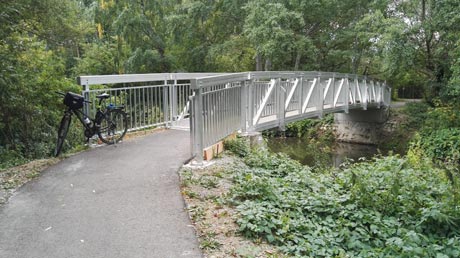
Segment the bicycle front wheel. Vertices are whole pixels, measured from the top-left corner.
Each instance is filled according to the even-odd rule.
[[[60,126],[58,131],[58,135],[56,147],[54,152],[54,156],[57,157],[60,153],[70,125],[71,119],[71,115],[67,113],[63,116],[63,117],[61,121]]]
[[[98,135],[102,142],[109,144],[113,144],[118,142],[122,140],[127,131],[127,115],[123,110],[114,109],[116,110],[111,110],[106,113],[100,122],[100,126],[98,131]]]

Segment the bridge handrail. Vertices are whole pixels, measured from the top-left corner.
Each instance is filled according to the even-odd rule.
[[[236,73],[226,74],[207,76],[202,76],[192,79],[191,80],[191,87],[192,89],[196,89],[211,86],[209,85],[214,85],[218,83],[223,84],[231,82],[248,80],[249,78],[249,73],[245,72],[246,73]]]
[[[83,94],[87,100],[93,97],[100,91],[109,91],[116,101],[122,101],[131,117],[130,129],[161,125],[170,126],[179,122],[190,115],[190,125],[192,145],[192,153],[200,161],[203,157],[202,150],[238,130],[245,132],[258,131],[275,127],[283,128],[286,123],[302,119],[321,116],[326,113],[337,112],[346,112],[350,109],[359,108],[377,108],[388,106],[391,100],[391,88],[383,81],[366,76],[353,74],[315,71],[254,71],[235,73],[168,73],[82,76],[77,78],[77,83],[83,87]],[[91,85],[110,85],[103,89],[91,89]],[[87,105],[84,112],[91,112],[91,107]]]
[[[191,120],[192,146],[192,153],[198,161],[203,159],[202,150],[217,142],[236,130],[247,131],[261,130],[276,127],[284,128],[285,123],[301,119],[321,116],[326,113],[335,112],[346,112],[350,109],[389,106],[391,99],[391,89],[385,82],[366,76],[342,73],[311,71],[274,71],[264,72],[251,72],[205,76],[191,79],[191,86],[193,93],[191,106],[193,110]],[[227,102],[232,106],[226,106]]]
[[[188,80],[201,77],[206,77],[210,76],[223,75],[227,73],[153,73],[151,74],[134,74],[112,75],[97,75],[81,76],[77,77],[77,83],[82,86],[91,85],[109,84],[126,83],[144,82],[176,80]]]

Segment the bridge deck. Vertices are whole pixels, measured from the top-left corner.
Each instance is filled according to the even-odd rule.
[[[195,234],[185,211],[179,187],[178,168],[190,157],[189,132],[183,131],[167,130],[142,137],[136,138],[115,146],[106,146],[81,153],[64,160],[44,172],[41,177],[23,186],[0,210],[0,257],[188,257],[201,257]]]

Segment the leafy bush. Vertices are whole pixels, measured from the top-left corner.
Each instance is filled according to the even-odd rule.
[[[321,132],[320,128],[330,125],[334,122],[334,114],[328,114],[322,119],[306,119],[290,123],[286,125],[286,136],[303,137],[315,137],[315,138],[319,137],[318,132]]]
[[[460,128],[450,128],[446,129],[443,129],[425,132],[416,136],[407,154],[414,160],[419,160],[424,158],[428,158],[437,164],[449,170],[450,173],[454,172],[451,176],[460,177]]]
[[[460,128],[460,115],[458,111],[460,107],[456,106],[444,106],[442,107],[438,107],[428,110],[425,123],[424,124],[424,128],[422,128],[422,132],[429,132],[434,130],[450,128],[457,127],[455,128]]]
[[[393,156],[376,159],[372,161],[352,165],[340,171],[330,170],[315,172],[281,155],[274,155],[264,151],[259,151],[250,154],[245,160],[248,167],[234,171],[234,185],[229,198],[237,208],[239,215],[237,222],[243,235],[252,238],[261,238],[280,247],[282,251],[296,256],[326,257],[458,257],[460,253],[460,225],[459,196],[455,188],[439,169],[432,169],[428,163],[414,167],[405,159]]]
[[[450,172],[454,171],[458,174],[460,167],[460,116],[458,112],[459,107],[454,105],[441,106],[441,103],[435,103],[437,107],[431,108],[425,108],[420,105],[408,105],[405,110],[413,110],[409,112],[409,120],[416,121],[416,123],[421,125],[419,132],[412,140],[408,153],[414,164],[416,160],[420,160],[426,158],[430,159],[442,167],[449,168]]]
[[[68,90],[77,92],[82,89],[64,77],[65,63],[61,57],[49,49],[48,45],[37,37],[19,33],[12,33],[9,38],[10,44],[15,45],[13,52],[13,47],[0,41],[0,56],[2,60],[0,67],[0,89],[2,93],[0,97],[0,150],[0,167],[6,167],[20,164],[28,160],[48,157],[53,151],[56,142],[57,128],[63,113],[62,98],[54,93],[54,91],[64,91]],[[69,137],[70,141],[74,140]]]
[[[325,138],[322,140],[332,140],[333,138],[332,130],[329,130],[334,121],[334,114],[327,114],[321,119],[306,119],[289,123],[286,125],[286,129],[283,135],[289,137],[308,138]],[[263,131],[264,136],[271,137],[279,136],[280,132],[277,128]]]
[[[248,155],[250,152],[250,147],[248,142],[243,138],[234,138],[236,139],[225,140],[224,143],[224,148],[235,154],[240,157],[244,157]]]
[[[403,111],[407,116],[407,121],[405,121],[405,127],[411,128],[418,129],[423,125],[426,119],[428,110],[431,109],[429,105],[423,102],[410,102],[405,104]]]

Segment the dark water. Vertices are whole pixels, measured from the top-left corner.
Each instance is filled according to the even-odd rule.
[[[283,153],[305,165],[312,166],[324,165],[329,166],[331,165],[337,167],[347,159],[351,159],[356,162],[363,158],[369,159],[373,157],[374,155],[379,153],[377,146],[372,145],[368,145],[345,143],[330,143],[332,144],[319,147],[318,144],[309,144],[308,140],[292,137],[285,138],[268,138],[268,147],[271,151],[276,153],[279,152]]]

